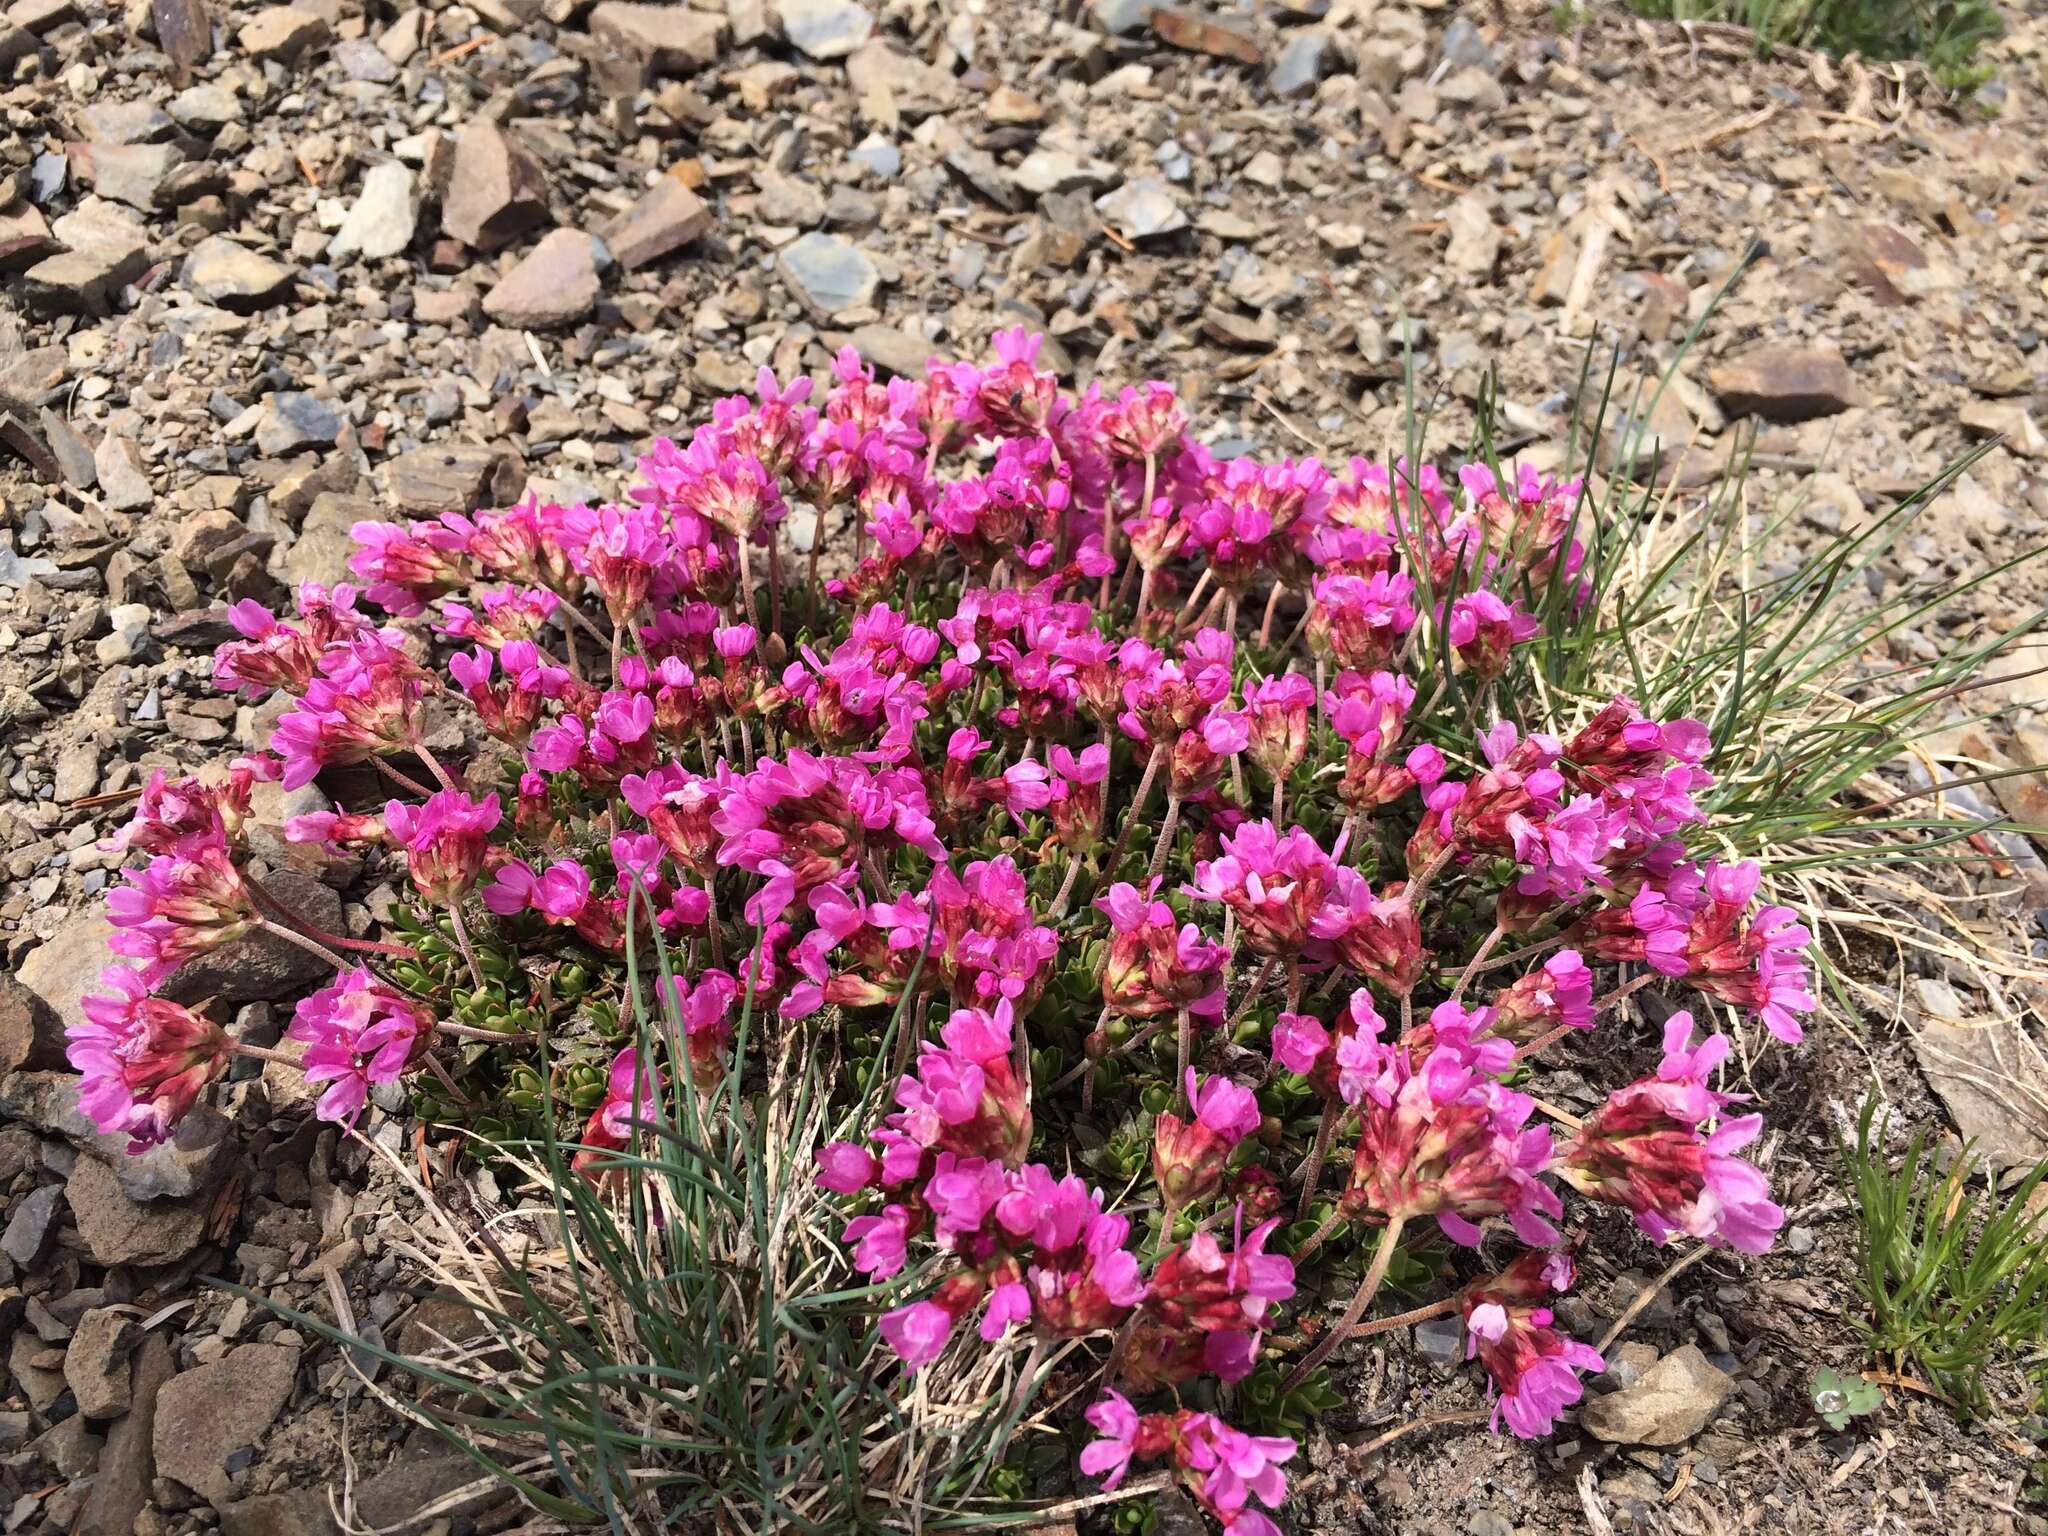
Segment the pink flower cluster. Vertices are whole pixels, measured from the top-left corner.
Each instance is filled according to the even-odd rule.
[[[992,357],[884,382],[849,350],[822,376],[719,401],[686,440],[654,443],[619,504],[515,507],[356,528],[355,587],[303,587],[289,619],[238,603],[214,679],[246,700],[287,695],[271,748],[214,782],[152,778],[114,848],[142,859],[108,899],[120,968],[72,1038],[88,1112],[141,1145],[164,1139],[241,1046],[201,1014],[149,995],[187,960],[259,930],[319,953],[333,976],[298,1005],[291,1028],[325,1117],[355,1121],[375,1090],[448,1065],[433,1043],[507,968],[478,965],[476,935],[517,958],[514,990],[571,966],[621,996],[658,941],[674,959],[652,1051],[578,1016],[585,1061],[612,1061],[576,1167],[624,1188],[635,1131],[671,1116],[671,1096],[757,1082],[741,1041],[799,1030],[893,1090],[887,1112],[820,1150],[817,1182],[842,1202],[848,1262],[874,1284],[914,1285],[878,1314],[878,1334],[911,1371],[1001,1340],[1098,1340],[1103,1392],[1081,1468],[1113,1485],[1135,1461],[1160,1461],[1227,1530],[1271,1532],[1294,1444],[1132,1398],[1253,1371],[1326,1236],[1348,1223],[1387,1261],[1397,1246],[1509,1233],[1528,1249],[1455,1299],[1509,1430],[1547,1432],[1599,1359],[1557,1331],[1546,1301],[1573,1277],[1556,1245],[1565,1192],[1627,1210],[1643,1233],[1762,1251],[1783,1218],[1742,1150],[1758,1128],[1714,1082],[1729,1043],[1674,1016],[1658,1068],[1557,1130],[1523,1083],[1555,1044],[1600,1027],[1605,1055],[1630,1053],[1623,999],[1645,984],[1690,992],[1791,1042],[1815,1006],[1795,914],[1763,900],[1760,866],[1701,858],[1715,790],[1708,731],[1616,698],[1552,732],[1528,677],[1531,648],[1599,600],[1576,529],[1584,487],[1529,468],[1215,457],[1168,384],[1069,395],[1022,329],[998,334]],[[419,987],[410,948],[313,931],[267,892],[244,833],[258,781],[295,788],[354,764],[391,788],[291,822],[290,837],[402,866],[419,916],[451,927],[464,964],[453,987]],[[1317,1365],[1369,1306],[1383,1263],[1294,1371]],[[1279,1211],[1290,1182],[1317,1235],[1286,1244]],[[449,710],[483,749],[436,757]]]

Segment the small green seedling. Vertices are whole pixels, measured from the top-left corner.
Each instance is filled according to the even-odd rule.
[[[1811,1390],[1811,1398],[1817,1414],[1834,1431],[1844,1431],[1853,1419],[1871,1414],[1881,1405],[1882,1396],[1877,1386],[1857,1375],[1842,1375],[1830,1368],[1823,1368],[1815,1376]]]

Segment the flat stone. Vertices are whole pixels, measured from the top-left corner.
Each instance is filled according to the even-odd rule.
[[[281,297],[295,275],[292,269],[225,236],[215,235],[202,240],[189,254],[180,273],[183,286],[200,298],[221,307],[244,312],[261,309]]]
[[[100,972],[109,965],[123,962],[106,944],[113,928],[100,916],[88,915],[59,926],[48,940],[25,955],[16,969],[16,979],[49,1008],[59,1032],[87,1020],[79,1001],[87,990],[96,988]]]
[[[120,145],[152,142],[168,136],[176,126],[170,114],[151,100],[140,100],[94,103],[83,108],[79,114],[88,139],[96,145]]]
[[[79,1158],[65,1186],[66,1199],[89,1258],[100,1265],[160,1265],[178,1262],[198,1247],[204,1232],[207,1205],[204,1199],[135,1202],[125,1193],[115,1172],[95,1158]]]
[[[269,396],[256,432],[256,445],[264,454],[276,457],[310,448],[333,445],[339,435],[344,419],[330,402],[303,391],[278,391]]]
[[[1476,190],[1454,200],[1446,215],[1449,237],[1446,260],[1453,270],[1474,277],[1490,276],[1499,260],[1502,238],[1494,222],[1489,198]]]
[[[110,433],[102,438],[94,453],[97,483],[103,505],[113,510],[127,512],[143,510],[154,504],[155,496],[143,464],[139,445],[131,439],[118,434]]]
[[[385,161],[368,169],[357,197],[327,250],[330,258],[356,254],[372,260],[398,255],[409,247],[416,233],[417,201],[414,173],[399,161]]]
[[[483,312],[500,323],[520,329],[550,329],[572,324],[590,314],[602,290],[592,237],[574,229],[556,229],[547,235],[482,298]]]
[[[238,40],[243,50],[260,58],[274,59],[287,64],[293,63],[305,53],[326,43],[332,35],[327,21],[316,12],[283,5],[273,5],[260,10],[239,29]]]
[[[938,354],[938,349],[930,342],[904,331],[881,325],[863,325],[853,331],[849,340],[862,357],[893,374],[916,380],[925,379],[927,361]]]
[[[899,113],[912,118],[923,118],[953,105],[960,96],[959,83],[948,71],[902,50],[877,37],[857,48],[845,61],[848,82],[857,100],[868,101],[884,92]]]
[[[1106,222],[1126,238],[1134,241],[1171,234],[1187,227],[1187,216],[1168,186],[1162,179],[1147,176],[1132,180],[1096,200],[1095,206]]]
[[[236,1347],[216,1361],[176,1375],[160,1390],[152,1439],[158,1474],[180,1483],[218,1507],[228,1501],[232,1491],[226,1464],[235,1453],[258,1446],[292,1395],[300,1351],[292,1346],[249,1344]]]
[[[1945,982],[1922,978],[1914,984],[1918,1013],[1910,1035],[1916,1060],[1964,1139],[1973,1142],[1977,1154],[1999,1167],[2029,1166],[2048,1156],[2048,1128],[2034,1102],[2042,1087],[2032,1066],[2033,1052],[2011,1021],[1989,1014],[1972,1018],[1954,989]]]
[[[442,229],[474,249],[487,252],[501,248],[547,216],[545,176],[538,161],[490,121],[473,118],[457,135],[442,212]]]
[[[187,157],[182,148],[171,144],[122,143],[90,145],[90,179],[95,193],[145,212],[153,211],[157,205],[159,189]]]
[[[855,0],[776,0],[775,8],[785,37],[795,48],[814,60],[827,61],[846,57],[864,44],[873,31],[873,15]]]
[[[179,125],[198,132],[214,132],[228,125],[242,120],[244,113],[239,97],[231,90],[217,83],[203,82],[186,87],[168,102],[168,113]]]
[[[389,461],[384,469],[388,502],[399,513],[427,516],[449,510],[466,511],[511,505],[525,485],[525,470],[516,457],[505,450],[472,444],[445,444],[414,449]]]
[[[689,75],[717,61],[726,27],[723,17],[678,5],[635,3],[631,0],[603,0],[590,13],[587,24],[591,35],[644,59],[651,73]]]
[[[28,269],[22,277],[24,299],[31,309],[44,314],[106,314],[122,287],[140,277],[149,264],[143,246],[98,246],[64,251],[48,257]]]
[[[148,1334],[132,1358],[128,1410],[110,1426],[76,1536],[135,1536],[154,1473],[152,1444],[156,1407],[162,1389],[176,1371],[173,1350],[161,1331]]]
[[[337,42],[332,51],[332,58],[341,68],[346,79],[353,82],[376,84],[387,84],[397,80],[399,73],[398,66],[374,43],[361,37]]]
[[[1118,167],[1106,161],[1056,148],[1039,148],[1026,155],[1012,174],[1015,185],[1037,197],[1053,193],[1094,192],[1115,185],[1123,175]]]
[[[95,1308],[85,1312],[75,1329],[65,1354],[64,1375],[84,1416],[93,1419],[108,1419],[128,1410],[131,1400],[130,1356],[143,1335],[134,1317],[113,1308]]]
[[[210,997],[232,1003],[278,998],[328,974],[319,957],[268,932],[254,932],[193,958],[168,978],[158,989],[159,995],[189,1005]],[[330,886],[296,870],[278,870],[266,878],[267,887],[286,906],[327,932],[340,932],[342,917],[340,898]]]
[[[599,231],[617,262],[627,271],[636,270],[698,239],[711,227],[713,211],[675,175],[665,174],[630,207]]]
[[[826,197],[813,182],[765,168],[755,178],[757,199],[754,216],[770,224],[801,229],[814,227],[823,222],[826,209]]]
[[[31,1449],[52,1472],[62,1479],[81,1477],[93,1469],[102,1447],[102,1438],[92,1432],[81,1413],[72,1416],[54,1425],[31,1443]]]
[[[1248,27],[1194,11],[1159,5],[1151,10],[1149,20],[1153,33],[1169,46],[1235,62],[1256,66],[1264,63],[1264,51]]]
[[[197,64],[211,56],[212,50],[212,26],[204,0],[151,0],[150,13],[161,49],[171,62],[175,72],[187,76]]]
[[[416,1512],[474,1484],[477,1490],[446,1511],[443,1517],[461,1523],[493,1505],[507,1501],[511,1496],[503,1484],[487,1477],[470,1457],[457,1453],[425,1456],[406,1454],[383,1470],[355,1485],[355,1511],[359,1522],[372,1529],[389,1530],[403,1526]]]
[[[333,1519],[326,1489],[303,1487],[238,1499],[220,1508],[220,1536],[341,1536]]]
[[[1755,415],[1769,421],[1796,422],[1835,414],[1863,400],[1842,354],[1830,347],[1768,343],[1751,348],[1738,357],[1711,368],[1708,377],[1710,387],[1729,416]]]
[[[805,235],[784,248],[778,259],[778,269],[801,304],[821,322],[840,312],[869,304],[879,285],[880,273],[872,259],[861,248],[835,236],[815,232]]]
[[[1734,1379],[1708,1362],[1696,1345],[1686,1345],[1660,1360],[1632,1384],[1618,1392],[1589,1400],[1581,1410],[1580,1423],[1587,1432],[1610,1443],[1655,1446],[1679,1445],[1703,1429],[1735,1387]]]

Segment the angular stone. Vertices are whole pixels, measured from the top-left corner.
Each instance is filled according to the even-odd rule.
[[[94,192],[147,213],[156,207],[158,193],[168,177],[188,157],[177,145],[127,143],[89,146],[90,178]]]
[[[785,247],[778,260],[778,268],[798,300],[817,319],[823,321],[840,312],[870,303],[880,283],[879,269],[863,250],[835,236],[812,232]]]
[[[476,250],[486,252],[501,248],[546,217],[546,182],[538,161],[493,123],[476,118],[464,126],[455,142],[442,213],[442,229]]]
[[[356,200],[328,248],[330,259],[356,253],[371,260],[398,255],[411,245],[417,226],[417,203],[414,174],[398,161],[386,161],[369,168]]]
[[[171,1139],[137,1155],[127,1152],[129,1137],[124,1133],[103,1134],[78,1106],[79,1078],[69,1071],[18,1070],[0,1080],[0,1114],[48,1135],[59,1136],[114,1169],[124,1193],[132,1200],[181,1199],[210,1191],[236,1150],[227,1120],[210,1106],[197,1104],[181,1119]]]
[[[373,43],[365,39],[355,38],[337,43],[332,51],[333,61],[339,65],[346,79],[352,82],[387,84],[398,78],[399,67]]]
[[[34,1265],[56,1224],[56,1210],[63,1193],[62,1185],[42,1185],[16,1201],[0,1239],[0,1249],[18,1268],[27,1269]]]
[[[1502,242],[1500,232],[1494,223],[1490,201],[1484,193],[1474,191],[1454,200],[1446,215],[1449,237],[1445,260],[1457,272],[1477,277],[1490,276],[1498,261]]]
[[[142,463],[140,448],[133,440],[118,434],[110,433],[103,437],[93,455],[102,504],[115,511],[138,511],[152,506],[156,497]]]
[[[382,510],[371,500],[325,491],[316,496],[303,517],[299,533],[281,564],[281,576],[295,588],[306,581],[329,585],[349,579],[348,562],[356,547],[349,531],[357,521],[377,518]]]
[[[169,114],[181,125],[196,132],[211,133],[241,120],[244,114],[240,101],[234,92],[216,83],[200,83],[186,88],[171,99],[168,105]]]
[[[2031,1048],[2013,1021],[1990,1013],[1971,1019],[1956,990],[1945,982],[1923,978],[1915,983],[1914,999],[1919,1009],[1910,1034],[1915,1058],[1961,1134],[1988,1163],[2004,1168],[2028,1166],[2048,1156],[2048,1121],[2035,1106],[2042,1086],[2030,1068]]]
[[[26,954],[16,969],[16,979],[31,993],[40,998],[53,1015],[59,1033],[72,1025],[88,1022],[79,1001],[85,992],[95,986],[100,972],[110,964],[122,963],[106,943],[113,929],[101,916],[89,915],[72,920],[56,929],[49,940]]]
[[[1024,157],[1012,174],[1017,186],[1037,197],[1053,193],[1094,192],[1114,185],[1121,177],[1120,168],[1106,161],[1055,148],[1039,148]]]
[[[176,128],[172,117],[153,101],[142,99],[91,104],[82,109],[80,115],[88,139],[96,145],[117,145],[153,142],[169,135]]]
[[[482,507],[510,505],[519,495],[526,481],[524,466],[509,451],[470,444],[447,444],[419,448],[392,459],[385,467],[387,499],[399,513],[426,516],[449,510],[472,511]]]
[[[897,111],[911,118],[923,118],[951,106],[960,96],[960,85],[951,74],[878,38],[865,43],[845,59],[846,76],[857,100],[868,101],[884,90]]]
[[[873,15],[855,0],[776,0],[776,12],[787,41],[813,60],[826,61],[846,57],[867,41],[873,29]]]
[[[99,1265],[158,1265],[174,1263],[192,1252],[203,1238],[206,1214],[204,1199],[135,1202],[123,1190],[116,1172],[95,1158],[79,1158],[65,1186],[66,1199],[89,1257]]]
[[[10,208],[0,209],[0,274],[33,265],[57,250],[47,222],[41,211],[29,203],[21,202]]]
[[[309,393],[298,391],[280,391],[269,396],[256,433],[257,446],[264,454],[276,457],[309,448],[333,445],[345,420],[331,403]]]
[[[204,301],[237,311],[259,310],[280,297],[293,279],[294,270],[225,236],[213,235],[194,246],[181,271],[182,285]]]
[[[1095,207],[1107,223],[1128,239],[1135,241],[1174,233],[1187,227],[1187,217],[1166,183],[1157,177],[1140,177],[1095,200]]]
[[[631,272],[694,241],[708,230],[713,220],[710,208],[674,174],[665,174],[628,209],[599,231],[620,266]]]
[[[1268,76],[1268,85],[1275,95],[1286,98],[1307,94],[1315,89],[1323,74],[1330,36],[1321,29],[1309,28],[1290,33]]]
[[[180,78],[187,75],[195,65],[209,57],[212,50],[211,24],[204,0],[151,0],[151,15],[159,42]]]
[[[14,976],[0,973],[0,1079],[19,1070],[52,1068],[64,1063],[65,1035],[63,1021],[49,1003]]]
[[[102,1446],[101,1438],[92,1433],[83,1415],[73,1415],[48,1429],[32,1443],[30,1448],[53,1473],[64,1479],[79,1477],[92,1470]]]
[[[223,1506],[220,1511],[220,1536],[341,1536],[333,1519],[327,1491],[323,1488],[303,1487],[243,1498]]]
[[[1631,1385],[1618,1392],[1589,1400],[1579,1414],[1582,1428],[1599,1439],[1618,1444],[1669,1446],[1680,1444],[1702,1430],[1734,1388],[1734,1379],[1708,1362],[1696,1345],[1686,1345],[1664,1357]]]
[[[570,325],[590,314],[602,290],[591,236],[574,229],[558,229],[549,233],[483,297],[482,308],[490,318],[517,329],[546,329]]]
[[[1197,12],[1168,6],[1158,6],[1151,10],[1149,21],[1153,33],[1171,47],[1255,66],[1264,63],[1264,52],[1250,28]]]
[[[210,997],[231,1003],[275,999],[322,977],[326,973],[319,957],[268,932],[249,933],[189,961],[158,987],[159,995],[190,1005]],[[340,899],[333,889],[315,878],[293,870],[280,870],[267,877],[266,884],[280,902],[326,932],[338,932],[342,919]]]
[[[130,1356],[143,1335],[134,1318],[113,1308],[95,1308],[83,1314],[66,1351],[64,1375],[85,1418],[106,1419],[126,1411],[130,1407],[131,1379]]]
[[[926,377],[926,362],[938,353],[933,344],[904,331],[881,325],[864,325],[855,329],[850,338],[852,344],[865,359],[898,376],[919,380]]]
[[[285,5],[273,5],[261,9],[241,27],[237,38],[244,51],[262,58],[270,58],[290,65],[309,50],[325,44],[332,35],[328,24],[318,13]]]
[[[769,169],[756,173],[755,182],[758,195],[754,215],[766,223],[785,227],[812,228],[823,222],[826,208],[825,196],[814,183]]]
[[[1862,402],[1845,359],[1831,347],[1765,343],[1709,370],[1709,385],[1730,416],[1754,415],[1774,422],[1795,422],[1831,415]]]
[[[174,1374],[175,1360],[170,1344],[160,1331],[149,1334],[134,1355],[131,1369],[129,1410],[110,1426],[93,1483],[76,1536],[134,1536],[154,1473],[152,1443],[156,1407],[162,1387]]]
[[[679,5],[638,3],[633,0],[603,0],[590,13],[587,25],[592,36],[645,60],[649,71],[658,74],[690,74],[717,61],[725,28],[723,17]]]
[[[470,1457],[457,1453],[421,1456],[416,1453],[404,1455],[388,1467],[357,1484],[355,1491],[356,1514],[362,1523],[374,1529],[387,1530],[403,1526],[418,1511],[474,1484],[479,1486],[443,1515],[458,1524],[471,1523],[479,1512],[510,1497],[502,1484],[486,1477]]]
[[[226,1465],[236,1452],[258,1447],[293,1392],[300,1351],[287,1345],[247,1344],[234,1348],[218,1360],[174,1376],[158,1395],[152,1441],[158,1475],[178,1482],[218,1507],[227,1502],[232,1491]]]

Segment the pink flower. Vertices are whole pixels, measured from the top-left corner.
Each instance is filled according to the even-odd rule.
[[[153,987],[186,961],[245,934],[257,925],[258,917],[248,891],[224,846],[211,842],[186,852],[157,855],[144,869],[126,871],[127,884],[109,891],[106,904],[108,918],[116,930],[108,945],[116,953],[143,960],[142,979]]]
[[[364,968],[344,969],[332,984],[299,1001],[287,1034],[309,1044],[302,1061],[307,1081],[332,1083],[315,1105],[320,1118],[351,1124],[365,1106],[370,1085],[393,1083],[422,1058],[431,1044],[434,1022],[425,1010],[394,992]]]
[[[423,612],[426,601],[460,586],[467,576],[461,561],[462,539],[455,531],[439,523],[410,522],[403,527],[393,523],[366,520],[355,523],[349,531],[360,548],[350,559],[350,570],[371,583],[365,595],[373,602],[402,617]]]
[[[386,803],[385,822],[392,838],[406,851],[412,880],[428,901],[442,906],[456,901],[474,885],[482,869],[488,836],[502,818],[499,800],[495,792],[478,801],[457,790],[441,790],[419,807],[395,799]]]
[[[1446,634],[1460,661],[1482,683],[1494,681],[1506,671],[1511,648],[1536,636],[1541,630],[1540,622],[1532,615],[1483,588],[1458,597],[1450,606]]]
[[[1565,949],[1546,959],[1542,966],[1524,975],[1494,999],[1495,1032],[1509,1039],[1530,1039],[1560,1024],[1576,1029],[1591,1029],[1595,1023],[1592,974],[1577,951]]]
[[[1467,1328],[1467,1358],[1480,1358],[1498,1395],[1492,1417],[1495,1430],[1504,1416],[1515,1435],[1530,1439],[1550,1433],[1560,1415],[1583,1395],[1577,1372],[1604,1370],[1604,1359],[1594,1350],[1553,1330],[1551,1310],[1535,1303],[1550,1292],[1567,1290],[1572,1280],[1572,1262],[1564,1255],[1533,1251],[1520,1256],[1504,1275],[1481,1278],[1464,1288],[1458,1298]]]
[[[1198,863],[1189,894],[1223,903],[1237,913],[1244,940],[1255,952],[1286,958],[1298,957],[1307,944],[1313,925],[1338,877],[1338,868],[1309,834],[1297,827],[1281,836],[1269,821],[1249,822],[1221,839],[1225,857]]]
[[[109,992],[85,994],[80,1003],[86,1021],[68,1026],[67,1060],[80,1073],[79,1106],[102,1134],[127,1134],[129,1153],[139,1153],[170,1139],[178,1123],[210,1083],[225,1072],[232,1047],[220,1026],[172,1002],[150,997],[142,973],[121,965],[102,970],[98,981]]]
[[[884,1339],[907,1366],[914,1370],[936,1358],[950,1338],[954,1323],[952,1315],[931,1300],[920,1300],[886,1313],[879,1319],[878,1328]]]
[[[1100,1479],[1105,1490],[1113,1491],[1126,1475],[1136,1447],[1141,1421],[1136,1411],[1122,1394],[1110,1389],[1102,1399],[1085,1410],[1084,1418],[1102,1437],[1084,1448],[1079,1458],[1079,1469],[1086,1475]]]
[[[1255,1094],[1224,1077],[1214,1076],[1198,1087],[1195,1069],[1189,1068],[1185,1086],[1194,1115],[1187,1122],[1170,1113],[1160,1113],[1154,1122],[1153,1172],[1168,1210],[1178,1211],[1212,1193],[1220,1183],[1229,1157],[1238,1143],[1259,1130],[1262,1120]]]
[[[1221,1023],[1224,1002],[1221,971],[1229,955],[1221,945],[1205,940],[1194,923],[1177,924],[1171,907],[1162,901],[1150,900],[1129,883],[1118,883],[1094,903],[1111,918],[1112,934],[1102,969],[1103,1002],[1122,1018],[1147,1019],[1170,1016],[1183,1007],[1208,1022]]]
[[[1314,684],[1299,674],[1291,673],[1263,679],[1247,691],[1244,715],[1248,728],[1248,755],[1276,783],[1285,781],[1304,759],[1307,750],[1309,712],[1315,701]]]
[[[821,1187],[840,1194],[854,1194],[876,1182],[880,1174],[880,1164],[873,1155],[857,1143],[838,1141],[819,1148],[816,1155],[820,1167],[814,1181]]]
[[[606,1153],[622,1152],[631,1146],[636,1127],[657,1123],[663,1080],[652,1054],[629,1047],[617,1052],[609,1069],[605,1095],[587,1122],[581,1137],[583,1146],[571,1159],[572,1168],[594,1180]]]

